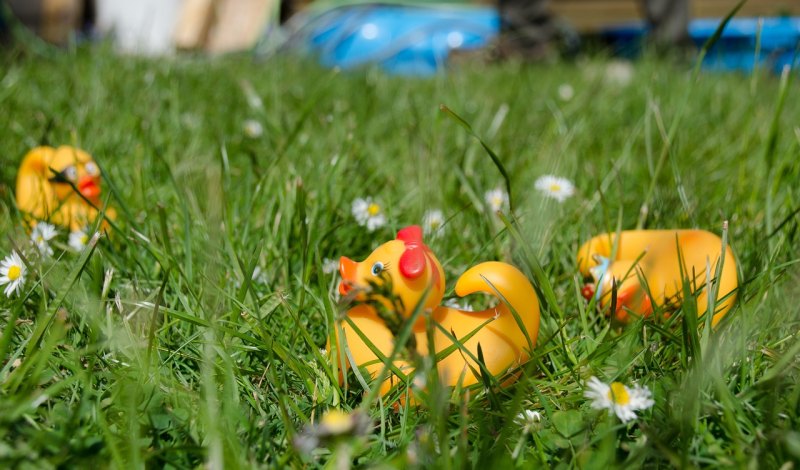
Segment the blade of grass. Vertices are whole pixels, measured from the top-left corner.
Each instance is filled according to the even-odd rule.
[[[498,156],[475,132],[470,124],[460,116],[445,105],[440,103],[440,110],[460,124],[470,135],[478,141],[490,157],[496,168],[497,168],[504,180],[509,200],[509,209],[512,214],[514,209],[510,178],[502,162]]]

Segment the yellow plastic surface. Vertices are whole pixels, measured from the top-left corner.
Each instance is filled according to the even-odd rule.
[[[539,304],[535,291],[525,275],[511,265],[499,262],[484,262],[469,269],[457,281],[454,292],[461,297],[480,292],[505,300],[498,300],[497,306],[481,311],[464,311],[439,305],[444,293],[444,273],[438,260],[430,252],[423,276],[411,281],[405,278],[396,267],[404,249],[403,241],[393,240],[379,247],[365,260],[359,263],[343,258],[339,266],[343,279],[340,291],[359,290],[368,288],[367,281],[380,282],[380,277],[371,277],[371,268],[377,260],[389,267],[385,271],[391,277],[394,293],[402,298],[405,311],[398,312],[406,318],[411,314],[428,286],[432,288],[425,304],[427,314],[446,331],[451,332],[460,340],[475,332],[463,345],[466,352],[455,347],[453,352],[438,361],[437,366],[442,383],[452,387],[460,381],[465,387],[477,383],[480,378],[475,376],[469,366],[478,371],[479,367],[474,358],[478,357],[477,348],[480,343],[487,370],[498,377],[530,358],[530,348],[535,345],[539,327]],[[346,313],[359,329],[386,358],[391,354],[394,344],[393,335],[370,305],[359,303]],[[366,369],[374,379],[384,365],[356,332],[345,321],[341,325],[350,352],[355,364]],[[418,321],[413,328],[419,353],[425,355],[432,349],[438,353],[452,346],[453,342],[437,327],[433,334],[433,344],[429,344],[424,321]],[[386,393],[398,378],[392,374],[381,386],[381,392]],[[407,375],[412,372],[411,365],[399,360],[393,363]],[[529,343],[508,306],[519,315],[530,339]],[[440,281],[437,286],[434,270],[439,270]],[[346,370],[350,364],[340,364],[339,370]],[[516,376],[512,375],[504,384],[514,380]]]
[[[99,168],[89,154],[77,148],[66,146],[55,148],[43,146],[35,148],[24,157],[18,172],[16,190],[16,202],[19,209],[38,220],[44,220],[74,230],[84,229],[93,223],[101,206],[101,178]],[[108,208],[105,213],[107,217],[114,220],[116,213],[112,208]],[[105,222],[102,228],[107,228]]]
[[[581,274],[585,277],[593,276],[595,282],[594,289],[603,308],[611,303],[612,279],[617,285],[617,307],[614,313],[619,320],[627,321],[629,311],[639,315],[649,315],[655,306],[679,307],[683,301],[683,277],[689,279],[697,299],[698,315],[703,316],[708,309],[707,271],[712,281],[717,278],[717,267],[722,248],[722,242],[719,236],[704,230],[631,230],[621,232],[615,258],[610,259],[615,242],[616,234],[610,233],[597,236],[585,243],[578,251],[577,260]],[[736,261],[731,248],[727,245],[712,322],[715,326],[734,304],[738,285]],[[610,263],[604,274],[601,266],[602,258],[609,259]],[[652,298],[647,295],[647,291],[640,281],[641,277],[645,280]]]

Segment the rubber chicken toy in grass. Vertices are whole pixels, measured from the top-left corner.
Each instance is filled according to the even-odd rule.
[[[417,353],[428,356],[430,350],[437,354],[437,369],[443,385],[453,386],[460,382],[465,387],[480,381],[480,367],[477,362],[479,344],[486,369],[498,378],[527,360],[537,338],[539,325],[539,304],[535,291],[525,275],[511,265],[499,262],[487,262],[479,264],[466,271],[456,283],[455,292],[460,296],[483,292],[499,299],[497,306],[480,311],[466,311],[439,305],[445,292],[444,272],[437,258],[423,242],[421,227],[411,226],[399,231],[396,239],[381,245],[362,262],[355,262],[343,256],[340,261],[341,282],[338,290],[358,303],[346,313],[361,335],[345,320],[341,325],[353,363],[367,371],[375,379],[384,365],[363,338],[367,338],[384,357],[392,356],[395,338],[391,330],[374,306],[364,302],[370,297],[406,322],[421,301],[423,311],[411,328]],[[395,360],[394,365],[407,376],[412,372],[412,366],[403,360]],[[381,385],[381,392],[386,394],[398,378],[391,374]],[[424,315],[428,316],[434,325],[432,333],[433,344],[429,344]],[[390,288],[394,303],[387,297],[373,297],[382,288]],[[337,335],[336,340],[341,351],[342,342]],[[453,336],[462,344],[455,343],[449,335]],[[348,363],[339,369],[346,370]]]
[[[89,154],[82,150],[67,145],[56,148],[43,146],[32,149],[24,158],[18,172],[16,190],[16,202],[19,209],[36,220],[42,220],[74,230],[81,230],[93,223],[101,206],[101,182],[100,169]],[[113,220],[116,214],[112,208],[106,208],[105,216]]]
[[[704,315],[708,309],[709,281],[719,281],[714,288],[717,293],[712,322],[715,326],[734,304],[738,284],[736,261],[730,246],[726,246],[721,276],[716,275],[723,241],[715,234],[701,230],[632,230],[620,232],[616,255],[611,259],[616,239],[616,233],[609,233],[597,236],[583,244],[578,252],[577,259],[581,274],[586,278],[591,278],[591,282],[584,286],[583,293],[587,300],[594,296],[602,309],[612,304],[612,292],[616,284],[616,305],[613,314],[618,321],[627,322],[630,313],[647,317],[653,312],[654,306],[665,307],[667,311],[679,308],[683,302],[684,279],[688,280],[692,294],[696,296],[698,316]],[[644,279],[646,286],[641,285]]]

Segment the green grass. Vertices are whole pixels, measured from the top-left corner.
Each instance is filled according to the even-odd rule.
[[[43,143],[76,145],[91,152],[105,171],[104,191],[118,211],[120,228],[82,256],[64,250],[65,234],[53,260],[33,266],[22,297],[0,299],[0,460],[29,468],[109,466],[196,467],[325,466],[339,463],[446,468],[513,464],[525,467],[716,466],[775,468],[800,460],[800,288],[798,237],[800,123],[796,81],[782,88],[778,76],[701,73],[694,82],[690,68],[649,58],[636,65],[633,83],[623,88],[603,80],[604,60],[557,65],[468,67],[430,79],[393,79],[373,70],[340,74],[288,59],[257,64],[246,58],[148,60],[118,57],[101,47],[58,52],[17,50],[0,55],[0,159],[0,256],[28,243],[12,198],[17,165],[28,149]],[[417,409],[392,406],[395,395],[368,402],[358,376],[341,387],[321,350],[336,324],[335,276],[321,273],[322,260],[345,255],[359,259],[433,207],[445,211],[447,236],[428,241],[445,266],[449,288],[467,267],[482,260],[504,260],[519,266],[543,293],[542,326],[533,358],[516,384],[500,390],[478,388],[455,398],[433,384],[427,405]],[[678,312],[667,325],[644,319],[625,328],[611,328],[604,314],[586,308],[574,258],[579,244],[594,234],[621,228],[701,228],[720,233],[725,219],[743,283],[736,307],[713,333]],[[590,407],[583,395],[585,381],[591,376],[649,386],[656,404],[628,426]],[[343,437],[308,454],[293,447],[292,440],[330,408],[364,409],[375,424],[365,437]],[[483,193],[506,184],[485,149],[439,105],[457,112],[497,155],[510,176],[515,212],[511,229],[484,207]],[[387,210],[388,226],[370,234],[349,215],[352,200],[375,197]],[[558,174],[574,180],[578,194],[563,204],[542,197],[532,184],[542,174]],[[544,422],[529,434],[513,419],[522,409],[541,411]],[[255,140],[243,134],[246,119],[258,119],[265,132]],[[565,82],[575,87],[575,98],[562,103],[555,90]],[[251,85],[264,107],[250,106],[244,83]],[[249,280],[256,266],[265,274],[258,282]]]

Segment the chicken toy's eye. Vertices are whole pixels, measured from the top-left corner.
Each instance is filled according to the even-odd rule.
[[[67,178],[69,181],[73,181],[73,182],[77,180],[77,169],[73,166],[69,166],[62,171],[63,176]]]
[[[381,262],[377,262],[371,267],[371,272],[373,276],[378,276],[383,272],[384,268],[384,264]]]
[[[74,166],[70,166],[61,171],[58,171],[52,168],[49,169],[53,172],[53,177],[49,178],[49,181],[62,184],[75,183],[77,179],[77,170]]]
[[[97,165],[93,162],[87,162],[84,166],[85,169],[87,173],[91,176],[98,176],[99,174],[99,169]]]

